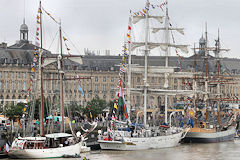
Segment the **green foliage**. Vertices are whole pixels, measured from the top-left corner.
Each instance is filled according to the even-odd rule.
[[[24,103],[19,103],[16,105],[12,105],[14,104],[8,105],[5,106],[4,116],[5,114],[8,118],[9,117],[10,120],[15,120],[16,118],[20,119],[21,118],[23,114],[23,110],[25,105]]]
[[[108,107],[108,106],[107,102],[105,100],[101,99],[98,96],[97,98],[93,98],[90,102],[89,101],[86,107],[82,107],[81,109],[83,113],[84,114],[88,116],[90,118],[91,118],[90,116],[90,112],[92,114],[92,118],[98,117],[96,116],[99,114],[101,114],[105,111],[102,111]]]

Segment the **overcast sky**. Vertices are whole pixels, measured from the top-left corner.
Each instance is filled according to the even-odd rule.
[[[130,9],[133,11],[139,11],[143,9],[145,5],[145,0],[42,0],[43,7],[57,19],[61,19],[64,33],[73,43],[82,54],[85,47],[91,50],[100,50],[102,54],[107,49],[111,50],[111,53],[116,54],[121,53],[124,37],[127,31],[128,19]],[[240,0],[169,0],[169,13],[172,23],[177,24],[177,26],[186,28],[185,29],[184,43],[187,43],[193,47],[194,42],[197,42],[201,36],[204,30],[204,25],[206,21],[208,25],[209,38],[213,40],[217,35],[217,29],[219,28],[222,42],[224,47],[231,49],[231,51],[224,55],[228,57],[235,57],[240,58],[240,11]],[[29,30],[29,40],[35,42],[36,21],[36,17],[39,0],[25,0],[25,6],[24,4],[24,0],[1,0],[0,11],[0,42],[6,41],[10,45],[14,44],[16,40],[19,40],[19,32],[20,26],[23,22],[24,14]],[[57,31],[57,25],[52,22],[48,17],[44,17],[44,48],[48,49]],[[164,0],[151,0],[151,4],[161,4]],[[55,45],[49,49],[54,52],[58,52]],[[73,52],[77,52],[73,45],[69,44]]]

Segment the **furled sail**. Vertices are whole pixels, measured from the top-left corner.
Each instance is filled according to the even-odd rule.
[[[160,43],[149,43],[147,44],[150,50],[156,48],[156,47],[160,47],[162,49],[160,50],[166,51],[168,47],[172,47],[179,48],[182,52],[187,53],[188,53],[188,45],[176,45],[172,44]],[[131,49],[132,51],[139,47],[141,47],[145,45],[145,43],[143,42],[133,42],[132,45]]]
[[[169,28],[169,30],[175,30],[179,32],[180,34],[184,35],[184,28]],[[152,31],[152,33],[156,33],[161,30],[166,30],[166,28],[153,28]]]
[[[144,16],[133,16],[133,22],[131,23],[135,24],[139,22],[141,20],[147,18]],[[163,16],[148,16],[148,18],[152,18],[155,19],[161,23],[163,23]]]

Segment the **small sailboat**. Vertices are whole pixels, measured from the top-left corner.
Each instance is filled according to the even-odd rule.
[[[185,137],[184,129],[179,127],[175,127],[171,125],[171,121],[171,117],[174,113],[170,114],[170,119],[168,122],[168,95],[182,94],[184,95],[193,93],[193,90],[170,90],[168,86],[168,79],[170,75],[176,74],[173,67],[168,67],[168,58],[171,47],[177,48],[183,51],[187,51],[187,45],[181,45],[171,44],[170,41],[169,30],[176,30],[182,32],[181,28],[172,28],[169,22],[168,9],[168,2],[163,2],[166,7],[165,26],[161,28],[154,28],[152,32],[153,34],[161,30],[164,31],[165,39],[164,43],[157,43],[149,42],[149,29],[150,31],[149,22],[150,19],[155,19],[161,23],[163,18],[162,16],[151,16],[149,11],[150,7],[154,7],[154,5],[150,4],[149,0],[147,0],[145,8],[141,11],[141,15],[135,14],[130,16],[128,30],[131,32],[132,24],[135,24],[142,20],[145,20],[145,42],[131,42],[131,33],[126,34],[128,38],[128,67],[127,104],[127,112],[125,107],[124,110],[127,121],[116,121],[114,116],[112,119],[111,124],[106,133],[105,131],[103,134],[101,130],[98,131],[98,141],[102,149],[111,150],[141,150],[148,149],[174,147],[178,145],[181,140]],[[170,124],[170,125],[163,125],[154,127],[150,127],[147,124],[147,96],[152,93],[155,94],[165,95],[165,124]],[[144,107],[143,111],[139,111],[137,115],[136,124],[131,124],[129,117],[130,107],[130,96],[131,92],[138,92],[144,95]],[[165,53],[165,66],[149,66],[148,61],[148,57],[150,53],[150,50],[155,48],[160,47]],[[144,53],[144,66],[131,66],[131,51],[139,47],[143,47]],[[150,88],[152,87],[148,83],[148,79],[150,74],[158,75],[163,74],[165,78],[165,83],[163,89]],[[144,75],[143,84],[143,88],[131,88],[131,73],[139,73]],[[144,118],[144,125],[142,126],[138,124],[138,116],[140,112],[143,112]],[[120,75],[119,82],[119,94],[124,98],[122,85],[123,81]],[[120,67],[120,71],[124,68]]]

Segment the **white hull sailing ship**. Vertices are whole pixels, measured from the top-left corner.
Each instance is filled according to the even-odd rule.
[[[39,51],[39,67],[41,98],[41,121],[40,133],[41,137],[19,137],[15,139],[12,145],[8,154],[12,158],[25,159],[29,158],[33,159],[38,158],[49,158],[72,157],[80,157],[80,153],[82,148],[86,151],[90,149],[83,146],[82,143],[84,140],[84,134],[82,137],[79,131],[76,136],[75,133],[69,134],[65,133],[64,118],[63,81],[63,67],[62,62],[65,57],[77,62],[82,63],[82,60],[79,56],[79,58],[67,56],[63,56],[62,49],[62,42],[60,46],[61,48],[61,53],[56,59],[56,56],[49,60],[47,59],[43,62],[42,36],[42,24],[41,19],[43,9],[41,5],[41,0],[40,1],[40,5],[38,13],[41,14],[37,16],[38,23],[41,27],[36,30],[41,32],[41,45]],[[61,84],[60,93],[61,115],[62,119],[61,130],[62,133],[56,133],[44,135],[44,128],[43,93],[43,67],[51,63],[56,61],[57,58],[58,69],[60,74],[61,74],[60,79]],[[92,128],[86,131],[91,132],[96,128],[97,124],[93,122]],[[59,22],[59,26],[60,40],[63,40],[61,29],[61,25]]]
[[[81,142],[74,144],[64,146],[62,145],[59,146],[54,148],[55,147],[46,146],[48,135],[45,136],[47,137],[31,137],[19,138],[14,141],[12,145],[12,147],[8,154],[10,158],[31,159],[51,158],[72,157],[80,157],[80,153],[82,145],[82,142]],[[61,138],[66,137],[73,138],[71,134],[62,134],[56,133],[58,134],[50,134],[49,136],[54,136],[54,138]],[[49,137],[49,143],[50,145],[51,138],[52,137]],[[56,143],[55,145],[59,144],[60,143]]]
[[[155,43],[149,42],[150,37],[150,33],[149,20],[154,19],[161,23],[162,23],[162,16],[150,16],[149,11],[150,7],[154,8],[154,6],[147,0],[145,8],[143,11],[142,16],[134,15],[130,16],[129,21],[129,28],[130,28],[128,36],[129,39],[128,44],[128,69],[127,102],[128,112],[130,112],[130,92],[136,93],[137,92],[144,95],[144,107],[143,111],[144,123],[144,128],[135,129],[135,131],[124,131],[120,129],[116,128],[115,130],[108,129],[108,131],[103,133],[99,131],[98,141],[102,149],[113,150],[136,150],[164,148],[177,146],[186,134],[183,128],[180,128],[171,126],[171,116],[170,114],[169,126],[165,128],[159,126],[155,127],[149,127],[147,124],[147,94],[151,94],[151,93],[165,96],[165,123],[168,124],[168,95],[172,95],[183,94],[181,95],[193,94],[193,90],[170,90],[168,84],[168,80],[169,76],[173,76],[179,73],[175,73],[174,68],[168,66],[168,57],[170,53],[170,48],[172,47],[177,48],[184,52],[187,51],[187,45],[178,45],[170,43],[170,30],[176,30],[182,34],[184,29],[180,28],[172,28],[169,22],[168,11],[168,4],[167,0],[164,4],[166,7],[165,26],[162,28],[153,28],[153,34],[159,31],[164,31],[164,43]],[[155,48],[160,47],[165,53],[165,66],[158,67],[156,66],[148,66],[148,57],[150,53],[150,50]],[[132,23],[135,24],[142,20],[145,20],[145,42],[131,42],[131,33]],[[139,47],[143,47],[145,57],[144,62],[145,62],[144,66],[131,66],[131,51]],[[149,74],[157,76],[161,76],[165,77],[165,81],[164,85],[161,89],[151,88],[151,86],[148,82],[148,78]],[[131,73],[136,73],[141,74],[144,76],[142,88],[131,88]],[[184,75],[193,76],[191,73],[180,73],[180,74]],[[139,124],[136,123],[135,126]]]
[[[100,144],[101,149],[108,150],[143,150],[150,149],[165,148],[174,147],[178,145],[180,140],[184,137],[183,134],[183,129],[179,129],[178,127],[178,131],[173,132],[168,135],[162,136],[157,136],[155,137],[150,135],[146,137],[134,137],[123,135],[121,138],[123,139],[118,139],[110,141],[102,140],[98,140],[98,141]],[[121,134],[121,131],[119,131],[118,134]]]

